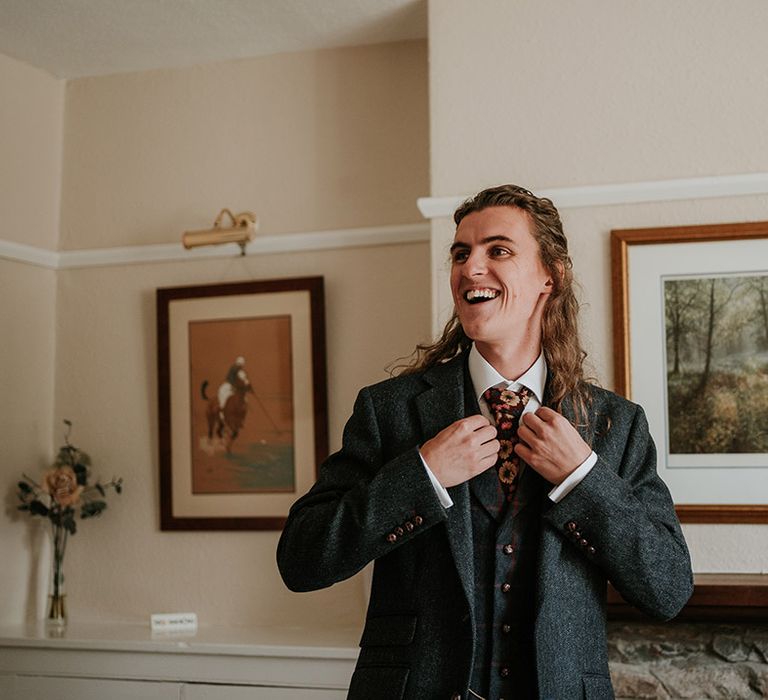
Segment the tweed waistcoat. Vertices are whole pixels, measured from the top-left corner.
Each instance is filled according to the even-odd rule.
[[[495,468],[488,469],[469,482],[474,556],[476,641],[471,688],[487,700],[535,699],[537,695],[536,670],[533,636],[535,605],[536,559],[539,543],[542,499],[545,495],[545,482],[532,468],[525,466],[512,502],[506,505]],[[466,415],[480,410],[467,382]]]

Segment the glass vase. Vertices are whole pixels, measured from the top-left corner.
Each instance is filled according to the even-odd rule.
[[[64,571],[63,571],[67,532],[63,527],[54,526],[52,531],[53,541],[53,547],[51,567],[51,577],[48,610],[46,621],[49,625],[60,626],[65,625],[67,620],[66,607],[66,598],[64,586]]]

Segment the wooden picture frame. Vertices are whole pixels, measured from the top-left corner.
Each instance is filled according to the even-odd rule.
[[[741,445],[731,446],[737,442],[730,424],[724,421],[747,408],[759,411],[757,400],[735,388],[730,397],[727,380],[737,387],[736,377],[742,366],[718,376],[718,419],[724,423],[717,440],[702,432],[704,421],[695,422],[696,411],[711,399],[715,364],[712,360],[718,314],[728,314],[729,344],[739,332],[739,318],[746,317],[741,305],[736,310],[734,298],[743,306],[748,287],[768,282],[768,222],[618,230],[611,231],[615,391],[643,405],[659,452],[659,472],[669,486],[681,521],[703,523],[768,523],[768,456],[756,441],[760,452],[749,452],[750,442],[739,437]],[[688,354],[697,356],[698,380],[680,370],[678,339],[683,335],[679,311],[688,308]],[[764,388],[768,375],[765,368],[757,368],[760,402],[766,396]],[[706,341],[697,343],[692,339],[706,330]],[[723,441],[730,440],[732,445],[722,450]],[[686,422],[680,420],[685,407]],[[687,289],[685,304],[680,300]],[[749,353],[742,352],[744,364]],[[763,360],[757,355],[755,367]]]
[[[156,290],[158,357],[160,520],[162,530],[278,530],[283,527],[290,505],[314,483],[318,467],[328,452],[324,296],[323,277],[311,277],[167,288]]]

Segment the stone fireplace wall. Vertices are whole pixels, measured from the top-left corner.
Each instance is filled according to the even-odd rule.
[[[608,623],[609,660],[617,700],[686,698],[691,700],[714,699],[746,700],[768,698],[768,622],[735,624],[670,622],[665,624],[622,622]]]

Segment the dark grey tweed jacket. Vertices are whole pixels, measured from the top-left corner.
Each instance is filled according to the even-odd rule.
[[[471,671],[474,639],[472,531],[467,483],[448,489],[455,505],[447,510],[440,505],[418,455],[418,446],[464,415],[464,357],[460,357],[422,373],[394,378],[361,390],[344,433],[343,447],[323,464],[316,485],[292,507],[277,550],[278,567],[287,586],[296,592],[319,589],[352,576],[375,559],[371,597],[358,661],[348,696],[354,700],[420,700],[466,698]],[[538,586],[535,615],[536,662],[540,697],[548,700],[613,699],[608,669],[605,630],[606,580],[610,580],[626,600],[653,617],[667,619],[677,614],[693,592],[690,560],[668,490],[656,473],[656,453],[642,408],[610,392],[593,387],[592,419],[587,438],[599,459],[586,478],[557,505],[544,498],[537,570]]]

